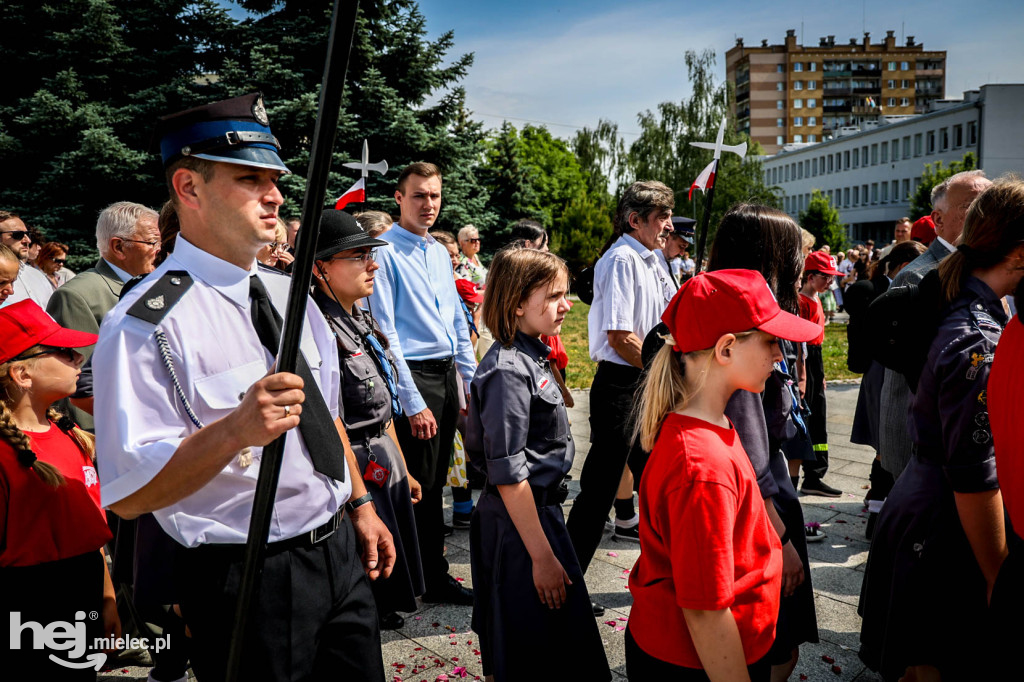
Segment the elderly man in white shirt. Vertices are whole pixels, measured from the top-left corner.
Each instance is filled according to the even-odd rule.
[[[17,215],[8,211],[0,210],[0,242],[10,248],[20,258],[19,274],[14,283],[14,291],[0,306],[3,307],[29,298],[37,303],[44,310],[54,289],[42,272],[32,267],[27,267],[27,260],[31,241],[28,235],[28,230],[21,218]]]
[[[674,201],[673,191],[660,181],[636,182],[624,192],[618,206],[615,229],[618,237],[596,263],[594,279],[594,297],[588,320],[590,357],[599,364],[590,393],[591,449],[584,464],[580,480],[581,491],[575,500],[567,524],[574,547],[582,568],[586,570],[600,542],[610,509],[615,501],[617,519],[634,516],[631,489],[627,499],[615,500],[630,448],[629,419],[636,384],[642,374],[641,348],[644,337],[659,321],[673,290],[668,284],[668,271],[659,264],[656,249],[662,247],[665,233],[672,228],[671,218]],[[635,522],[621,532],[635,532]]]

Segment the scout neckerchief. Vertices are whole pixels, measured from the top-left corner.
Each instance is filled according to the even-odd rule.
[[[372,321],[366,333],[348,328],[351,323],[343,324],[330,315],[325,314],[325,318],[336,334],[339,330],[359,347],[364,349],[367,345],[371,351],[371,355],[384,381],[391,398],[392,415],[396,417],[402,415],[403,411],[398,398],[398,392],[394,368],[384,349],[372,331]],[[350,319],[354,316],[347,314]]]

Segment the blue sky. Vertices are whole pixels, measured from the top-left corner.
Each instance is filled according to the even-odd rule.
[[[739,35],[751,46],[766,38],[770,44],[782,43],[787,29],[795,29],[805,44],[817,44],[819,36],[834,34],[838,44],[870,32],[873,43],[884,38],[886,30],[894,30],[899,45],[908,34],[928,49],[947,50],[946,97],[960,97],[963,91],[991,82],[1024,82],[1024,42],[1019,38],[1024,24],[1024,5],[1017,0],[977,0],[973,2],[850,0],[759,2],[724,0],[714,2],[575,0],[519,0],[512,2],[481,0],[419,0],[432,36],[452,28],[455,33],[455,53],[475,52],[475,63],[464,83],[469,107],[489,128],[506,119],[519,126],[523,119],[548,122],[551,133],[568,138],[577,126],[593,125],[601,118],[617,121],[623,132],[637,131],[636,113],[689,94],[683,55],[687,49],[716,51],[719,78],[724,80],[724,55]]]

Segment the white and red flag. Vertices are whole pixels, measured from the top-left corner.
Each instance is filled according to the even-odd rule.
[[[365,201],[365,178],[360,178],[357,182],[350,187],[337,201],[335,205],[335,210],[340,210],[350,203],[359,203]]]
[[[699,189],[706,193],[708,189],[714,186],[716,170],[717,170],[718,158],[711,161],[702,171],[694,182],[689,190],[688,199],[692,200],[692,196],[694,189]]]

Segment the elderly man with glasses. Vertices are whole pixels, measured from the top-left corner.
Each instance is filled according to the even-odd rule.
[[[8,305],[27,299],[35,301],[40,307],[45,308],[53,292],[53,288],[46,276],[37,269],[26,266],[31,244],[30,232],[20,217],[12,212],[0,210],[0,243],[12,249],[19,258],[19,274],[14,283],[14,291],[0,307]]]

